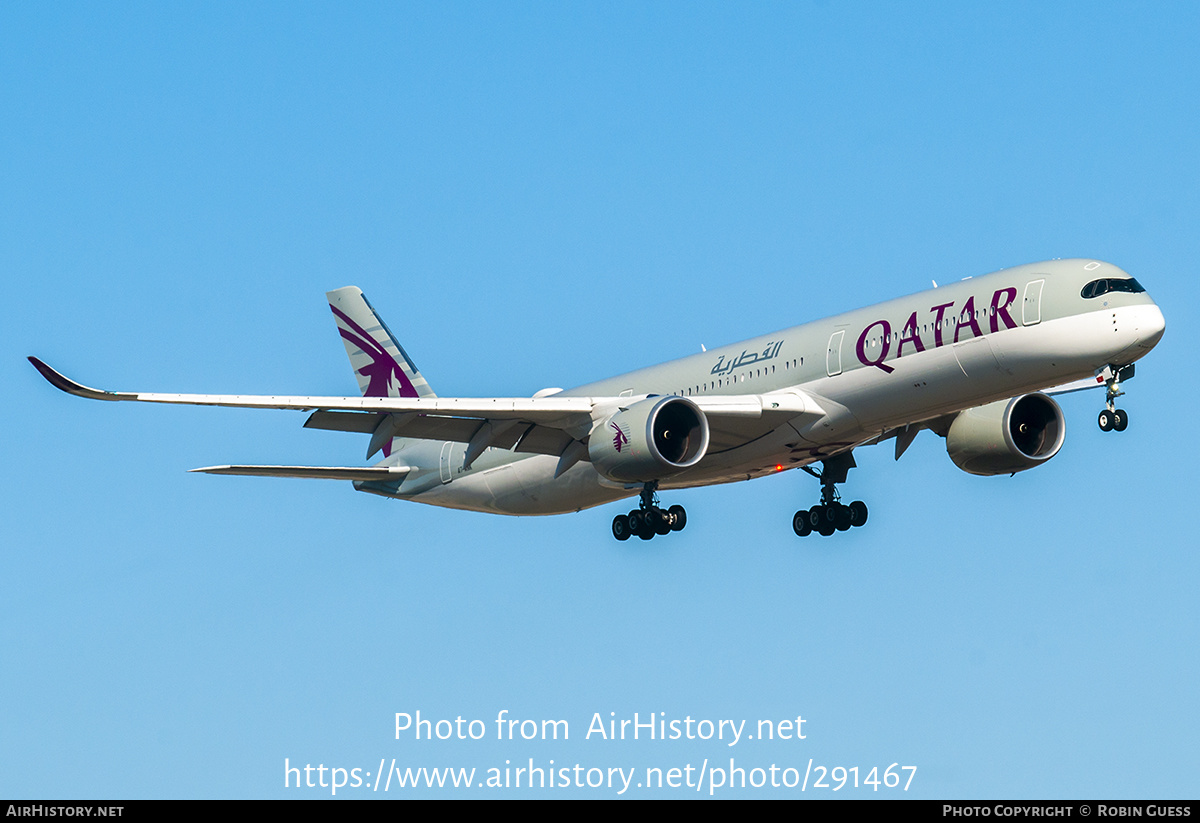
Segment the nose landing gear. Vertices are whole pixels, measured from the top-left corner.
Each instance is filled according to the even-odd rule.
[[[1128,425],[1128,415],[1123,409],[1106,409],[1100,412],[1098,419],[1098,423],[1101,430],[1105,432],[1112,431],[1124,431]]]
[[[626,515],[620,514],[614,517],[612,524],[613,537],[622,542],[635,535],[644,540],[649,540],[656,535],[665,535],[673,531],[681,531],[686,525],[686,511],[681,505],[673,505],[666,510],[659,508],[656,494],[657,482],[645,483],[641,493],[640,506]]]
[[[1131,379],[1134,375],[1134,364],[1123,367],[1108,367],[1104,370],[1106,389],[1105,410],[1101,411],[1098,417],[1098,425],[1103,432],[1115,431],[1121,432],[1127,428],[1129,420],[1127,411],[1115,408],[1115,402],[1116,398],[1126,393],[1120,389],[1120,381]]]
[[[793,517],[793,529],[797,536],[803,537],[815,532],[824,536],[830,536],[836,531],[845,531],[853,527],[865,525],[868,517],[867,505],[861,501],[855,501],[847,505],[842,503],[835,484],[845,482],[848,470],[855,466],[852,454],[848,452],[822,462],[823,470],[819,473],[807,466],[802,468],[821,482],[821,503],[807,510],[797,511]]]

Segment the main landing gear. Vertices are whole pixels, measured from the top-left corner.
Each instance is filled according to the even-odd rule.
[[[1134,365],[1130,364],[1122,368],[1109,366],[1104,372],[1108,375],[1105,381],[1106,387],[1106,409],[1100,412],[1098,419],[1099,428],[1105,432],[1114,431],[1122,432],[1127,428],[1129,420],[1127,411],[1115,408],[1115,399],[1125,393],[1120,388],[1120,381],[1131,379],[1134,375]]]
[[[681,505],[673,505],[668,509],[664,510],[659,507],[656,494],[657,482],[645,483],[641,495],[640,506],[627,514],[614,517],[612,524],[612,531],[615,538],[621,542],[635,535],[645,541],[656,535],[665,535],[672,531],[680,531],[686,526],[686,512]]]
[[[803,467],[805,471],[819,479],[822,485],[821,503],[807,510],[797,511],[793,518],[793,528],[797,536],[803,537],[815,532],[823,536],[830,536],[836,531],[845,531],[853,527],[865,525],[868,515],[867,505],[861,501],[854,501],[848,505],[841,503],[835,484],[845,482],[848,470],[856,465],[851,452],[822,461],[823,470],[819,473],[808,467]]]

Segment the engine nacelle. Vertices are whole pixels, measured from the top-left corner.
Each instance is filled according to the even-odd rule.
[[[594,468],[603,476],[611,480],[623,482],[648,482],[672,476],[697,464],[705,455],[709,441],[709,427],[705,415],[694,402],[679,396],[666,396],[638,401],[612,415],[592,431],[588,445],[589,458]]]
[[[971,474],[986,476],[1014,473],[1038,466],[1055,455],[1063,444],[1065,433],[1065,420],[1060,406],[1047,395],[1036,393],[1021,396],[962,411],[955,416],[945,436],[949,456],[960,469]]]

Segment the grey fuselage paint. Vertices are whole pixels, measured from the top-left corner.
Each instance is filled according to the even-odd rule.
[[[813,396],[827,414],[782,425],[739,419],[725,446],[718,426],[702,462],[659,483],[662,490],[741,481],[813,463],[872,440],[896,428],[928,421],[969,408],[1091,376],[1106,364],[1129,364],[1147,353],[1162,335],[1162,316],[1148,293],[1112,292],[1096,298],[1082,298],[1083,285],[1100,278],[1128,279],[1129,275],[1113,265],[1085,259],[1065,259],[1019,266],[884,302],[566,390],[562,396],[666,395],[700,396],[761,394],[794,388]],[[585,460],[554,479],[557,458],[489,448],[468,468],[462,467],[466,444],[450,442],[447,454],[450,483],[441,478],[443,442],[398,438],[392,454],[382,463],[417,467],[401,482],[355,482],[360,491],[447,507],[514,515],[541,515],[576,511],[635,495],[638,490],[606,482]]]

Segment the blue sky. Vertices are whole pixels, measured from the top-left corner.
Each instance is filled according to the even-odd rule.
[[[381,760],[426,767],[572,766],[670,769],[728,762],[745,768],[918,766],[908,797],[1196,797],[1199,569],[1193,525],[1195,276],[1200,199],[1195,5],[1089,4],[106,4],[5,3],[0,13],[0,272],[13,307],[0,330],[4,386],[0,527],[0,795],[38,797],[328,797],[331,789],[284,789],[284,762],[376,772]],[[1067,396],[1067,444],[1051,463],[1010,479],[963,475],[928,432],[895,464],[889,448],[861,449],[845,493],[871,505],[869,526],[825,540],[792,535],[791,512],[816,502],[816,482],[801,472],[669,496],[688,507],[688,530],[647,544],[610,538],[615,505],[557,518],[502,518],[358,496],[346,483],[196,476],[185,469],[227,462],[355,464],[366,445],[358,435],[302,430],[302,414],[91,403],[56,393],[23,359],[33,353],[86,383],[124,390],[347,395],[356,389],[322,293],[350,283],[362,287],[440,395],[516,395],[576,384],[963,277],[1036,260],[1076,255],[1112,261],[1140,278],[1166,314],[1167,334],[1128,386],[1129,431],[1105,436],[1095,426],[1101,395]],[[593,715],[744,720],[806,718],[804,741],[604,741],[584,738]],[[486,740],[395,740],[396,712],[488,722]],[[499,711],[513,718],[568,720],[569,741],[495,741]],[[717,790],[717,796],[829,796],[812,788]],[[533,795],[610,797],[608,787],[540,790]],[[431,796],[518,796],[518,791],[440,789]],[[625,796],[688,796],[692,789],[632,789]],[[337,796],[411,797],[357,788]]]

